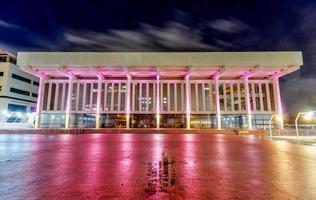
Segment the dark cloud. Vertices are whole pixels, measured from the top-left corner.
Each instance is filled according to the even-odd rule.
[[[73,30],[66,30],[64,34],[64,39],[69,43],[69,47],[77,49],[77,50],[91,48],[96,50],[115,51],[157,51],[170,50],[168,51],[177,50],[183,51],[196,50],[221,50],[221,47],[203,42],[203,37],[202,33],[199,29],[185,25],[175,21],[170,21],[161,26],[155,26],[147,24],[143,24],[137,29],[133,30],[115,29],[104,32],[98,32],[87,30],[81,30],[77,31]]]
[[[0,20],[0,27],[4,28],[13,29],[22,29],[22,27],[18,25],[12,23],[2,20]]]
[[[239,20],[233,18],[231,19],[216,19],[209,22],[208,25],[211,28],[217,31],[226,33],[230,33],[235,34],[233,33],[238,33],[252,29],[247,24]]]

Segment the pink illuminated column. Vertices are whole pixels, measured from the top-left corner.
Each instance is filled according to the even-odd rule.
[[[217,129],[221,129],[221,120],[220,105],[219,90],[219,75],[215,75],[214,77],[215,83],[215,93],[216,109],[217,125]]]
[[[186,94],[186,121],[187,129],[190,129],[190,120],[191,106],[190,89],[190,73],[188,73],[185,77]]]
[[[244,83],[245,95],[245,99],[246,109],[248,121],[248,129],[252,129],[252,118],[251,111],[250,100],[249,89],[249,85],[248,76],[246,76],[248,75],[244,76]]]
[[[68,95],[67,100],[66,111],[66,115],[65,128],[70,128],[70,117],[72,105],[72,99],[73,83],[73,77],[69,77]]]
[[[35,128],[40,128],[41,118],[43,103],[44,95],[45,81],[44,77],[40,77],[40,80],[38,92],[37,104],[36,113],[35,124]]]
[[[125,97],[126,101],[125,103],[126,115],[126,128],[130,128],[130,108],[131,100],[130,102],[131,86],[131,76],[129,75],[127,75],[126,93],[126,99]]]
[[[96,128],[100,128],[100,122],[101,108],[101,104],[102,88],[102,82],[103,78],[102,76],[98,76],[98,83],[97,98],[96,113]]]
[[[273,75],[273,82],[274,92],[276,99],[275,97],[276,108],[276,112],[279,114],[277,115],[283,116],[283,113],[282,104],[280,91],[279,82],[279,76],[275,75],[274,77]],[[280,129],[283,129],[284,127],[283,120],[281,120],[280,123]]]
[[[160,82],[160,75],[158,71],[156,78],[156,128],[159,129],[160,127],[160,94],[159,96],[160,92],[159,88]]]

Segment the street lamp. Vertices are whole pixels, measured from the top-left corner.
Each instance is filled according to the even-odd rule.
[[[272,115],[269,121],[269,128],[270,134],[270,138],[272,138],[272,121],[275,117],[277,120],[277,121],[281,122],[283,119],[284,118],[280,115],[275,115],[277,114],[273,115]]]
[[[298,124],[298,120],[301,115],[303,115],[305,120],[309,121],[309,119],[310,121],[314,113],[316,113],[316,111],[310,111],[308,112],[299,112],[295,120],[295,124],[296,132],[297,140],[299,140],[299,135]]]

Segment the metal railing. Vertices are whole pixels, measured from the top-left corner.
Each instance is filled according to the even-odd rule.
[[[276,128],[272,128],[272,137],[289,136],[297,137],[296,127],[295,124],[286,124],[283,129]],[[301,124],[303,125],[298,125],[299,138],[300,137],[316,137],[316,124]]]

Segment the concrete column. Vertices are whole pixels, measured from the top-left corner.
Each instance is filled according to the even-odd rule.
[[[244,81],[245,97],[246,110],[248,121],[248,129],[252,130],[252,120],[251,109],[250,102],[249,87],[249,83],[247,75],[245,78],[244,76]]]
[[[277,114],[283,117],[282,101],[281,98],[279,83],[279,78],[278,76],[274,76],[273,79],[273,84],[275,99],[276,110]],[[282,120],[278,123],[280,123],[280,129],[284,129],[284,127],[283,120]]]
[[[70,118],[72,103],[72,98],[73,82],[73,77],[69,77],[69,81],[68,92],[67,102],[66,109],[66,115],[65,124],[65,128],[70,128]]]
[[[160,127],[160,92],[159,88],[160,82],[160,74],[157,74],[156,79],[156,128],[159,129]]]
[[[130,108],[131,100],[130,102],[131,86],[131,77],[129,74],[127,77],[126,92],[125,104],[126,114],[126,128],[130,128]]]
[[[97,95],[97,99],[96,114],[96,128],[100,128],[100,121],[101,109],[101,105],[102,89],[102,82],[103,78],[102,76],[98,76],[98,82]]]
[[[38,90],[37,106],[36,111],[35,124],[35,128],[40,128],[41,118],[43,103],[44,96],[45,92],[44,94],[45,84],[45,79],[42,77],[40,77],[39,89]]]
[[[191,105],[191,100],[190,96],[191,98],[190,91],[190,74],[187,74],[185,77],[186,94],[186,121],[187,129],[190,129],[190,121]]]
[[[217,125],[217,129],[221,129],[221,112],[220,105],[219,90],[219,76],[215,76],[214,78],[215,82],[215,93],[216,109]]]

